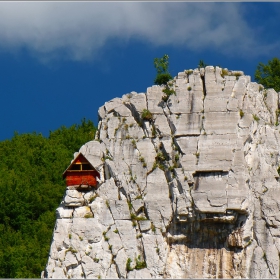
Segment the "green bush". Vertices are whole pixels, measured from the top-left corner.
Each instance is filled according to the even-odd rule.
[[[129,210],[132,210],[133,206],[131,202],[132,201],[127,200],[127,202]]]
[[[157,133],[157,131],[154,125],[152,125],[152,136],[153,138],[156,137]]]
[[[185,70],[185,74],[190,75],[193,73],[193,70]]]
[[[158,152],[155,158],[156,161],[163,161],[167,160],[165,156],[162,152]]]
[[[148,109],[144,109],[142,112],[142,119],[150,121],[153,120],[153,115]]]
[[[171,95],[176,95],[176,94],[175,90],[171,88],[173,86],[173,82],[172,81],[170,82],[168,81],[172,80],[172,77],[168,71],[169,61],[168,62],[169,56],[165,54],[162,58],[155,58],[154,61],[154,65],[156,69],[157,73],[157,75],[154,81],[155,84],[158,85],[163,85],[166,87],[162,90],[165,94],[162,98],[163,101],[166,103]]]
[[[135,258],[136,264],[135,269],[139,270],[142,269],[146,268],[147,266],[145,260],[141,261],[140,256],[139,254],[138,258]]]
[[[137,147],[135,139],[132,140],[132,144],[135,150],[136,148],[137,150]]]
[[[173,78],[172,77],[169,73],[164,73],[162,74],[158,74],[155,79],[154,82],[157,85],[167,85],[168,81],[169,81]]]
[[[166,95],[168,97],[172,95],[176,95],[176,94],[175,90],[169,88],[171,87],[167,86],[165,87],[167,88],[163,89],[163,91]]]
[[[241,75],[241,73],[237,73],[239,72],[235,73],[234,72],[234,76],[236,77],[237,81]]]
[[[84,215],[84,218],[93,218],[94,217],[92,213],[88,213]]]
[[[133,267],[132,269],[131,264],[132,260],[129,258],[128,257],[126,264],[126,269],[128,272],[133,270]]]
[[[162,98],[163,101],[166,102],[168,101],[169,97],[168,95],[163,95]]]
[[[139,217],[137,216],[133,213],[131,213],[131,219],[136,221],[147,220],[147,218],[143,217]]]
[[[228,70],[223,68],[221,74],[222,78],[223,77],[228,75]]]
[[[89,199],[89,203],[91,203],[95,200],[98,195],[96,192],[94,196],[93,196]]]
[[[153,233],[156,233],[156,228],[152,222],[151,224],[151,229]]]
[[[162,58],[155,58],[154,61],[154,65],[156,69],[157,73],[157,75],[154,81],[156,85],[167,85],[168,81],[172,79],[172,77],[168,71],[169,63],[168,58],[169,60],[169,56],[165,54]]]
[[[260,119],[257,115],[253,114],[253,119],[258,122]]]

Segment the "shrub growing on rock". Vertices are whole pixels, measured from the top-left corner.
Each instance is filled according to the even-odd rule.
[[[169,56],[165,54],[162,58],[155,58],[154,61],[154,65],[157,71],[157,75],[154,81],[156,85],[165,85],[169,82],[168,81],[172,79],[172,77],[168,71],[169,63],[168,58],[169,60]]]
[[[142,119],[145,120],[149,121],[153,119],[153,115],[148,109],[144,109],[142,112]]]

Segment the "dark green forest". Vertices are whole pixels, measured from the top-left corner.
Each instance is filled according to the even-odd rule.
[[[47,138],[38,133],[22,134],[15,133],[12,139],[0,142],[0,201],[1,205],[0,210],[0,278],[40,278],[40,274],[47,262],[51,239],[55,223],[55,211],[62,199],[66,186],[62,178],[62,174],[73,158],[73,153],[79,150],[82,145],[87,142],[94,139],[96,129],[92,121],[83,119],[79,125],[75,124],[68,128],[64,126],[54,131],[50,132]]]

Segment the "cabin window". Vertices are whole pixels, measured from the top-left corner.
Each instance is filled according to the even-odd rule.
[[[92,170],[92,166],[91,168],[90,164],[82,164],[82,170]]]
[[[74,164],[71,168],[70,170],[81,170],[80,167],[81,169],[81,165],[79,164]]]
[[[83,164],[79,163],[76,163],[75,165],[74,163],[70,169],[71,170],[88,170],[86,171],[90,170],[94,170],[93,169],[90,164],[86,163],[81,163]]]

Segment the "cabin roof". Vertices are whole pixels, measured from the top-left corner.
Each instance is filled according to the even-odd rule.
[[[100,179],[100,175],[99,173],[90,162],[84,155],[80,152],[74,159],[64,172],[63,174],[63,178],[67,177],[66,176],[66,172],[75,164],[76,164],[77,161],[80,160],[87,163],[88,164],[89,164],[92,169],[93,170],[97,172],[97,175]]]

